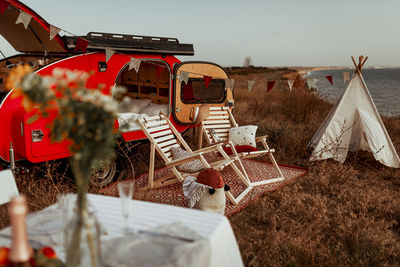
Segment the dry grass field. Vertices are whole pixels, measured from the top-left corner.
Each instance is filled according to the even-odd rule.
[[[278,79],[282,74],[276,71],[259,74],[243,74],[232,72],[231,76],[237,80],[235,95],[235,115],[240,125],[255,124],[259,126],[258,134],[268,134],[271,146],[278,150],[275,154],[278,162],[309,167],[309,174],[275,192],[268,193],[241,212],[232,216],[230,220],[236,235],[244,261],[247,266],[400,266],[400,170],[387,168],[375,161],[370,153],[351,153],[343,165],[333,161],[325,161],[310,163],[306,145],[320,125],[332,106],[306,90],[301,81],[296,81],[297,90],[286,92],[287,84],[282,81],[273,90],[266,94],[265,82],[256,83],[252,92],[245,91],[247,79],[259,80]],[[400,151],[400,118],[382,118],[397,150]]]
[[[258,135],[268,134],[270,146],[276,149],[275,157],[279,163],[308,167],[310,173],[274,192],[268,192],[239,213],[229,217],[246,266],[400,266],[400,170],[387,168],[375,161],[370,153],[363,152],[351,153],[343,165],[333,161],[308,162],[309,152],[305,147],[333,105],[328,103],[306,89],[302,80],[298,78],[298,74],[287,69],[246,68],[227,69],[235,80],[235,106],[234,115],[240,125],[254,124],[258,126]],[[41,209],[55,202],[58,192],[74,191],[74,187],[69,169],[61,162],[55,161],[31,169],[29,174],[17,176],[17,183],[22,192],[28,196],[30,212]],[[147,171],[149,148],[148,143],[135,148],[134,158],[137,175]],[[382,118],[397,150],[400,151],[400,118]],[[0,209],[0,228],[9,224],[4,204]],[[267,94],[265,80],[279,79],[273,90]],[[294,91],[289,93],[286,80],[289,76],[291,80],[297,77]],[[247,80],[257,80],[251,93],[247,89]],[[185,135],[190,143],[193,139],[191,131]],[[98,189],[91,188],[90,191],[96,193]]]

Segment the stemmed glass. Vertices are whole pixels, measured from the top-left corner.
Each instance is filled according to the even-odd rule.
[[[118,183],[118,188],[119,194],[121,201],[122,214],[124,218],[124,232],[127,233],[129,232],[128,221],[130,213],[130,206],[133,195],[134,185],[132,181],[122,181]]]

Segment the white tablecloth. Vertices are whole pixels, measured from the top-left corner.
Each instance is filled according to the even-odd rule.
[[[229,222],[226,217],[218,214],[211,213],[155,203],[133,200],[129,220],[129,224],[140,230],[150,229],[162,225],[178,222],[182,223],[203,237],[209,240],[211,249],[211,253],[210,266],[243,266],[243,264],[235,237]],[[107,230],[108,236],[102,236],[102,238],[110,238],[121,235],[124,224],[123,218],[121,215],[121,204],[119,198],[89,194],[88,199],[93,208],[100,223]],[[35,217],[51,209],[57,210],[57,205],[55,204],[29,217],[27,221],[28,228],[31,227]],[[62,244],[53,246],[60,257],[64,254]],[[9,246],[11,241],[0,237],[0,246],[4,245]],[[0,232],[4,234],[9,234],[11,229],[7,228]]]

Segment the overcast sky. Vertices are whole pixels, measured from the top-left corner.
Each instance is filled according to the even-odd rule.
[[[97,0],[68,0],[64,1],[44,0],[22,0],[22,2],[34,10],[49,23],[78,35],[84,35],[90,31],[158,36],[175,37],[183,43],[194,43],[195,56],[188,59],[212,61],[224,66],[242,66],[245,57],[250,56],[254,65],[259,66],[344,66],[352,64],[349,56],[369,55],[368,66],[400,66],[400,0],[338,0],[334,1],[316,0],[201,0],[197,1],[183,0],[115,0],[111,1]],[[7,56],[15,53],[6,41],[0,37],[0,48]]]

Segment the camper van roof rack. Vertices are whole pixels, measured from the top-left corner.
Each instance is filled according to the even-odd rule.
[[[80,37],[90,42],[89,43],[86,51],[96,51],[101,50],[105,47],[119,51],[163,54],[184,55],[194,55],[193,44],[180,44],[177,38],[146,36],[136,35],[116,34],[110,33],[90,32],[85,36],[64,36],[65,42],[69,50],[70,49],[74,49],[78,38]]]

